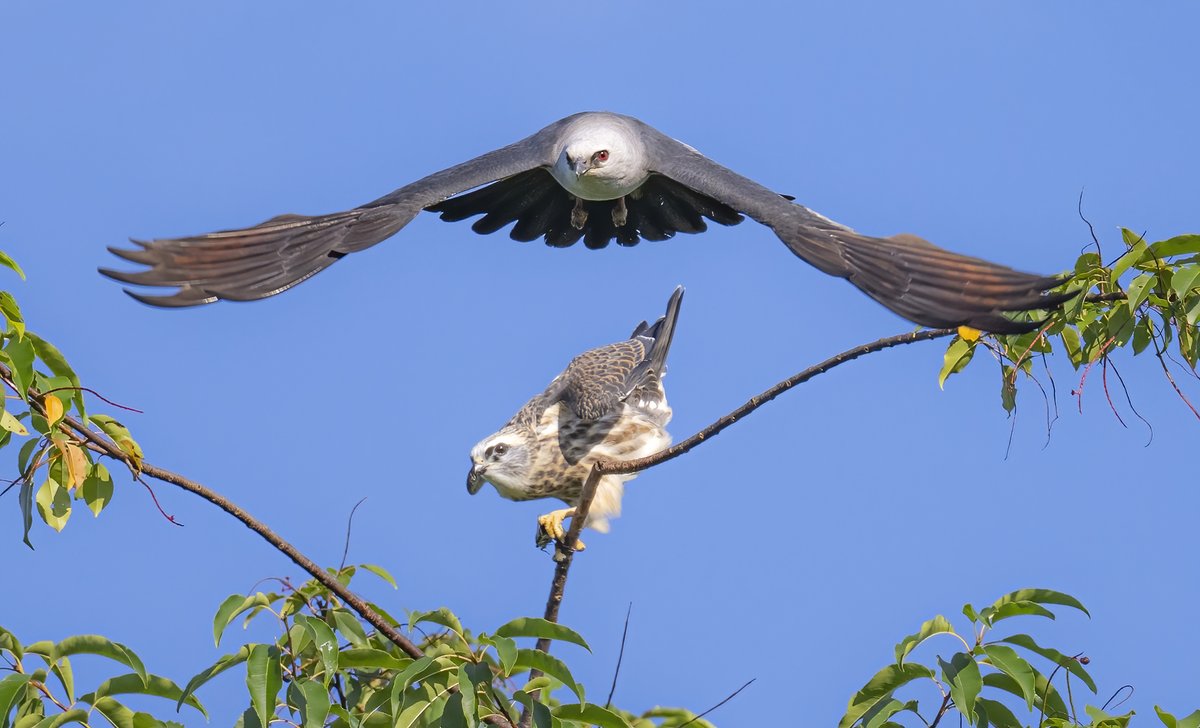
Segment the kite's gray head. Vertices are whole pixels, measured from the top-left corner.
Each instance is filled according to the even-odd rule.
[[[472,466],[467,479],[467,491],[473,495],[480,490],[485,482],[491,482],[501,494],[507,497],[524,492],[532,457],[532,443],[517,430],[506,428],[478,442],[471,451]]]
[[[597,115],[582,118],[568,130],[563,139],[563,146],[555,166],[555,177],[570,191],[587,199],[614,199],[631,192],[643,183],[648,173],[645,167],[645,156],[641,142],[632,128],[618,119]]]

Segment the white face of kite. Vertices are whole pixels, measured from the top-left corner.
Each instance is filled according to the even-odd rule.
[[[556,180],[572,194],[586,200],[613,200],[631,193],[642,185],[648,176],[640,146],[624,126],[615,124],[580,125],[568,139],[552,170]]]

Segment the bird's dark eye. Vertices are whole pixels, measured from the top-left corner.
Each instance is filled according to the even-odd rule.
[[[609,150],[600,150],[593,155],[593,160],[600,162],[606,162],[609,157]]]
[[[494,447],[494,454],[497,456],[502,456],[507,453],[508,449],[508,445],[502,443],[498,444]]]

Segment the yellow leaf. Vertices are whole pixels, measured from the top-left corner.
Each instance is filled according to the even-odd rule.
[[[63,402],[53,395],[47,395],[43,397],[43,402],[47,420],[50,425],[55,425],[61,420],[64,414]]]
[[[6,410],[0,411],[0,427],[13,433],[19,435],[28,435],[28,430],[16,417]]]
[[[980,330],[965,326],[959,326],[957,332],[960,337],[968,341],[973,342],[979,339],[982,333]]]
[[[85,480],[88,468],[88,462],[82,449],[72,443],[66,442],[57,442],[57,446],[61,454],[70,480],[64,485],[69,489],[73,489],[81,485]]]

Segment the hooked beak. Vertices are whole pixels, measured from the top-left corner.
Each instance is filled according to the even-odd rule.
[[[469,472],[467,479],[467,489],[469,494],[474,495],[480,490],[484,483],[484,474],[486,471],[486,466],[473,465]]]
[[[581,177],[591,169],[590,161],[586,157],[576,160],[568,159],[569,165],[576,175],[577,178]]]

